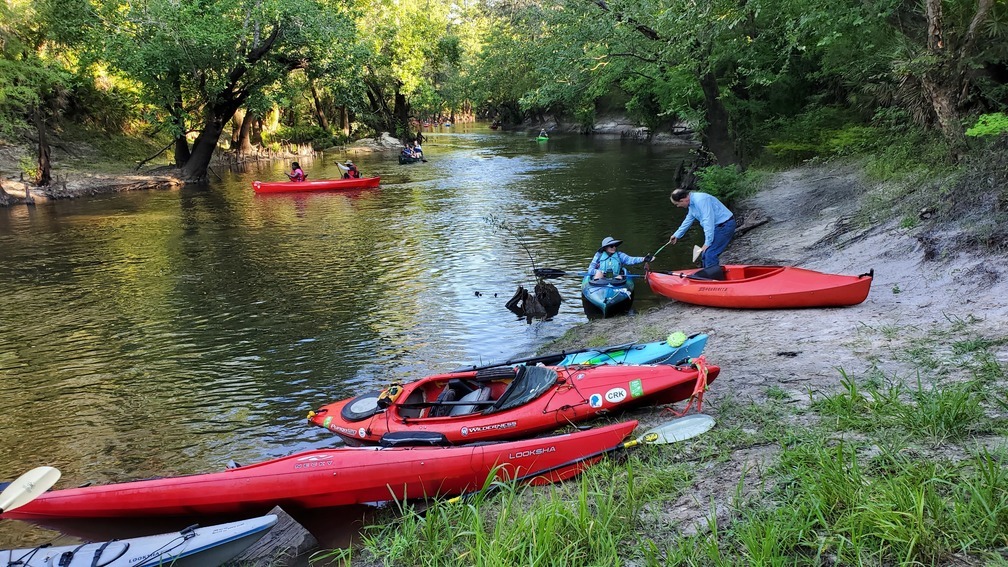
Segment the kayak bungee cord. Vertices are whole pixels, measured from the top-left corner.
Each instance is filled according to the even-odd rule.
[[[691,365],[697,369],[697,377],[695,387],[693,392],[689,398],[686,407],[680,412],[676,412],[670,408],[666,408],[677,417],[684,417],[695,401],[697,402],[696,409],[698,413],[702,412],[702,408],[703,396],[708,386],[707,382],[708,372],[705,355],[701,355],[691,360]]]

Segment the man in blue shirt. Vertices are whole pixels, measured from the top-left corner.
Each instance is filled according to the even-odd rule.
[[[671,237],[668,243],[675,244],[686,232],[695,220],[699,220],[704,233],[704,243],[701,249],[702,268],[718,266],[720,254],[726,249],[732,238],[737,226],[732,212],[714,196],[705,193],[679,188],[671,192],[671,200],[676,207],[687,208],[687,214],[681,225]]]

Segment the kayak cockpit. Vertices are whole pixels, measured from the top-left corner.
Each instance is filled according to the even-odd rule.
[[[399,417],[408,420],[458,417],[478,413],[489,414],[518,407],[540,397],[558,381],[557,372],[551,368],[539,366],[519,366],[488,369],[488,372],[479,371],[471,378],[452,378],[444,382],[431,382],[412,391],[408,397],[395,407]]]

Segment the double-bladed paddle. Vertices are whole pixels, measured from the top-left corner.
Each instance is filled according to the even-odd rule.
[[[569,467],[588,460],[606,456],[622,450],[629,449],[639,445],[664,445],[686,440],[702,434],[710,430],[715,424],[715,419],[705,414],[692,414],[687,416],[675,419],[648,430],[636,438],[622,443],[614,447],[588,455],[580,457],[553,467],[514,479],[518,483],[529,481]],[[502,483],[495,483],[484,491],[489,494],[499,489]],[[455,502],[471,496],[477,493],[470,493],[449,499],[448,502]]]
[[[586,276],[587,272],[575,272],[569,273],[563,270],[552,268],[538,268],[533,270],[536,276],[546,279],[562,277],[568,276],[582,278]],[[646,277],[642,274],[623,274],[624,277],[629,278],[641,278]]]
[[[25,473],[12,482],[0,494],[0,513],[12,510],[30,502],[50,488],[58,481],[61,475],[59,470],[50,466],[42,466],[31,470]]]
[[[585,348],[574,350],[519,359],[515,359],[489,364],[478,366],[469,366],[457,368],[454,372],[463,372],[477,370],[481,370],[503,366],[510,366],[518,364],[544,362],[556,358],[562,359],[569,355],[590,352],[596,352],[603,354],[615,351],[624,350],[632,347],[638,343],[631,342],[624,344],[601,348]]]

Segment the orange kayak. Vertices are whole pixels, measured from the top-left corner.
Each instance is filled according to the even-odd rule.
[[[699,270],[665,273],[649,272],[646,277],[651,289],[656,293],[686,303],[708,306],[730,308],[766,309],[851,306],[862,302],[867,298],[873,277],[873,271],[857,276],[830,274],[795,267],[779,266],[726,265],[717,279],[700,277]]]
[[[380,442],[387,434],[412,435],[440,444],[457,444],[523,438],[600,416],[642,406],[668,404],[689,399],[697,389],[698,381],[703,385],[715,381],[721,369],[714,365],[706,365],[704,374],[695,366],[657,365],[612,365],[553,367],[537,366],[499,367],[434,375],[407,384],[394,386],[385,392],[373,391],[329,404],[309,413],[309,422],[338,434],[349,444],[371,444]]]
[[[320,180],[297,182],[290,181],[272,182],[253,181],[252,185],[255,192],[260,193],[323,191],[355,189],[372,188],[379,186],[380,177],[376,177],[338,179],[330,180]]]

